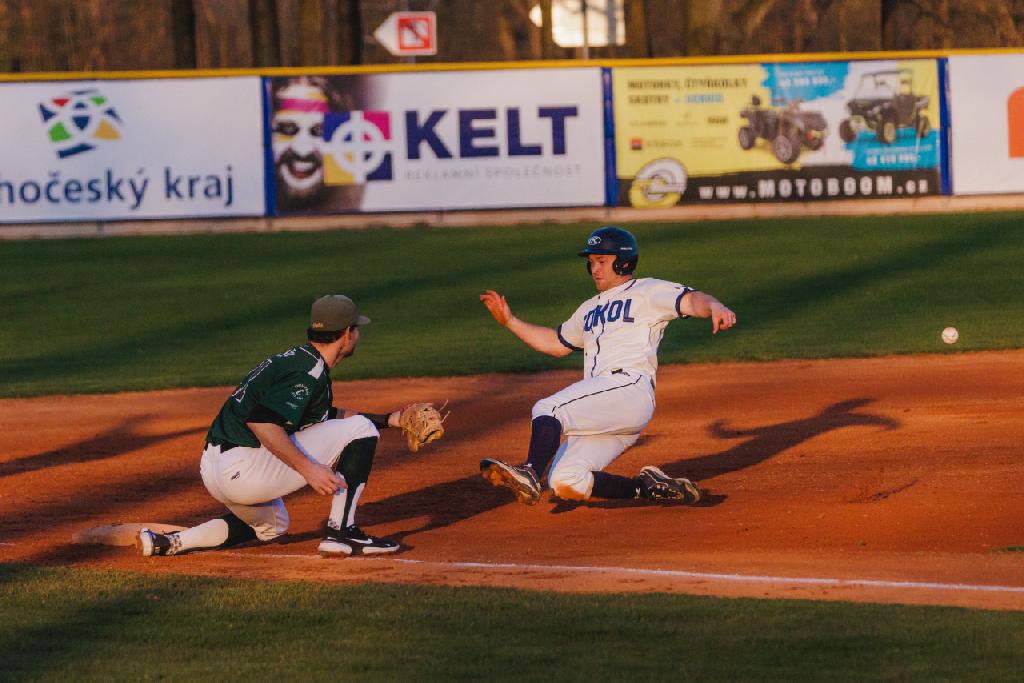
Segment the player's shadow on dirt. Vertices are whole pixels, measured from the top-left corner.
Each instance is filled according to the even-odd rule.
[[[700,503],[689,505],[676,501],[655,502],[648,500],[625,499],[621,500],[607,500],[595,499],[587,501],[577,501],[563,500],[553,496],[549,500],[552,506],[549,512],[553,514],[561,514],[569,512],[581,507],[592,509],[617,509],[637,507],[649,508],[654,507],[677,507],[681,508],[704,507],[714,507],[723,503],[728,497],[727,495],[708,492],[705,492]]]
[[[478,473],[458,479],[440,483],[375,501],[360,504],[358,510],[358,523],[367,527],[410,520],[422,520],[421,524],[405,530],[387,533],[388,537],[403,543],[405,538],[417,534],[443,528],[514,502],[511,496],[501,495],[504,491],[497,491],[481,478]],[[290,535],[280,540],[282,544],[303,542],[320,537],[320,531]]]
[[[875,426],[888,431],[902,426],[899,421],[886,416],[854,412],[858,409],[873,403],[875,399],[859,398],[836,403],[807,418],[742,430],[728,428],[722,419],[713,423],[707,429],[717,439],[731,439],[744,438],[745,440],[722,452],[678,460],[662,467],[670,476],[691,478],[701,481],[756,465],[817,436],[846,427]]]
[[[148,447],[164,441],[184,436],[195,435],[199,437],[206,429],[186,429],[158,434],[138,434],[137,427],[148,419],[144,417],[133,417],[103,432],[86,439],[55,449],[0,463],[0,477],[70,464],[75,464],[111,458]]]
[[[679,460],[662,466],[666,473],[674,477],[686,477],[700,482],[722,474],[753,466],[824,433],[851,426],[877,426],[887,430],[898,428],[902,424],[897,420],[883,416],[852,412],[873,402],[873,399],[859,398],[836,403],[807,418],[744,430],[728,429],[722,419],[713,423],[707,428],[714,438],[723,439],[747,438],[748,439],[723,452]],[[554,498],[551,514],[567,513],[579,507],[598,508],[619,508],[651,505],[651,501],[622,500],[564,501]],[[696,507],[713,507],[725,501],[726,495],[710,491]],[[669,501],[666,505],[681,505]]]

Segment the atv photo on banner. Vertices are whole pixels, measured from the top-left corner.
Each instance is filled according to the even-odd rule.
[[[927,195],[941,193],[940,119],[937,60],[903,60],[700,66],[616,68],[612,70],[618,204],[636,207],[666,207],[680,204],[763,201],[795,201]]]
[[[770,141],[774,155],[781,163],[788,164],[794,163],[798,159],[802,146],[812,151],[822,148],[827,130],[827,124],[821,112],[800,111],[801,99],[787,103],[779,98],[776,103],[784,106],[773,108],[763,108],[759,97],[755,94],[751,99],[751,105],[743,109],[740,116],[748,121],[739,129],[739,144],[745,150],[752,149],[759,139]]]

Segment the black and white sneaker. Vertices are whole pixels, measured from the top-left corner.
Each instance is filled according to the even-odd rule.
[[[180,544],[177,540],[177,536],[173,534],[163,534],[155,532],[147,528],[141,528],[138,533],[135,540],[135,546],[139,555],[144,556],[162,556],[175,554]]]
[[[395,552],[400,549],[400,544],[392,540],[373,536],[365,533],[356,524],[341,530],[328,527],[324,537],[318,547],[319,554],[324,557],[333,557],[355,555],[365,555]]]
[[[639,477],[642,485],[641,496],[650,500],[661,501],[675,500],[690,504],[700,502],[702,495],[702,491],[694,482],[685,478],[674,478],[670,477],[660,469],[651,465],[642,468]]]
[[[513,466],[497,459],[487,458],[480,461],[481,475],[493,485],[498,487],[502,486],[511,489],[515,494],[518,501],[527,505],[535,505],[539,500],[541,493],[541,488],[537,474],[531,466],[527,465]]]

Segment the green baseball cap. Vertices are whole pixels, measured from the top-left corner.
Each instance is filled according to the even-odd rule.
[[[365,325],[371,323],[371,319],[359,314],[355,304],[350,298],[344,295],[326,295],[317,299],[312,305],[310,319],[310,329],[317,331],[339,332],[353,325]]]

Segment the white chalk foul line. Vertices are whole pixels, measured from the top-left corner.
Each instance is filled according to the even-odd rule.
[[[359,560],[370,559],[445,569],[504,570],[540,572],[559,572],[585,574],[622,574],[638,576],[746,583],[763,583],[839,587],[903,588],[908,589],[1010,593],[1024,593],[1024,586],[1007,586],[995,585],[863,579],[850,579],[811,577],[793,577],[762,575],[751,575],[640,568],[533,564],[414,560],[401,558],[367,557]],[[260,557],[279,559],[322,559],[315,555],[247,554],[231,552],[226,554],[249,558]]]

